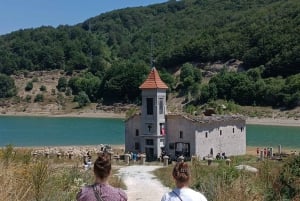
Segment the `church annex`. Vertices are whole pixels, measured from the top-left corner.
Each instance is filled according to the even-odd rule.
[[[226,154],[226,156],[237,155],[242,155],[246,153],[246,130],[245,119],[241,116],[197,116],[189,117],[184,115],[172,114],[167,114],[166,99],[166,91],[168,87],[161,79],[156,69],[153,67],[148,77],[139,87],[142,91],[142,99],[141,114],[137,114],[126,120],[125,125],[125,152],[145,153],[147,161],[157,160],[163,151],[174,158],[182,155],[187,158],[194,156],[201,158],[208,156],[214,157],[218,154]]]

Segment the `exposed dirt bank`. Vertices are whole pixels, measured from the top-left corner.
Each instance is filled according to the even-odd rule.
[[[287,118],[247,118],[246,121],[247,124],[265,125],[269,125],[286,126],[299,126],[300,128],[300,121],[299,119]]]

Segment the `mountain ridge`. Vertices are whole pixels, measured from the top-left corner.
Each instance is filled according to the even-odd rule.
[[[188,101],[196,105],[210,100],[223,99],[236,102],[245,105],[264,105],[276,107],[294,107],[300,104],[300,88],[297,81],[300,70],[300,59],[298,55],[300,48],[300,2],[296,0],[239,1],[235,0],[188,0],[184,1],[169,1],[165,3],[142,7],[123,9],[106,13],[96,16],[74,26],[62,25],[56,28],[43,26],[39,28],[17,31],[0,37],[0,72],[7,75],[18,74],[26,74],[33,71],[48,71],[58,69],[65,71],[62,76],[74,75],[61,90],[67,89],[76,97],[83,91],[92,102],[103,101],[107,103],[123,102],[128,103],[138,103],[140,94],[138,87],[150,70],[150,62],[154,64],[160,72],[162,79],[169,85],[170,91],[187,97]],[[220,67],[230,61],[239,61],[241,68],[248,71],[240,74],[236,73],[225,73],[214,78],[218,75],[207,73],[204,63],[220,63]],[[185,66],[185,76],[172,74]],[[214,79],[209,80],[208,75]],[[222,80],[229,81],[225,84]],[[206,83],[201,81],[208,79]]]

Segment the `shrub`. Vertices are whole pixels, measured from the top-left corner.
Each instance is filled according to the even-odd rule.
[[[34,100],[34,102],[43,102],[44,101],[44,97],[43,94],[37,94]]]
[[[280,171],[277,175],[277,177],[275,181],[269,189],[269,193],[266,200],[299,200],[300,198],[300,154],[299,156],[295,156],[291,158],[288,162],[284,164]]]
[[[33,87],[33,82],[28,82],[25,87],[25,91],[31,91]]]
[[[67,84],[67,79],[64,77],[60,77],[58,81],[58,85],[56,86],[58,90],[58,91],[63,92],[66,90]]]
[[[32,98],[31,95],[26,95],[25,100],[26,102],[30,103]]]
[[[43,85],[40,87],[40,91],[44,91],[43,92],[47,90],[46,88],[47,87]]]
[[[38,82],[38,78],[36,77],[35,76],[32,80],[32,82]]]
[[[90,102],[89,98],[87,94],[85,92],[81,91],[82,92],[78,92],[80,93],[74,97],[74,101],[78,102],[78,104],[79,108],[80,108],[89,104]]]

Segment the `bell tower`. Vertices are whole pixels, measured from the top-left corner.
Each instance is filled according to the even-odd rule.
[[[148,161],[155,160],[160,156],[161,152],[161,148],[165,146],[165,139],[166,131],[165,124],[166,106],[166,91],[168,87],[161,79],[155,67],[153,67],[147,78],[141,86],[139,87],[142,91],[142,97],[141,120],[141,148],[146,154]]]

